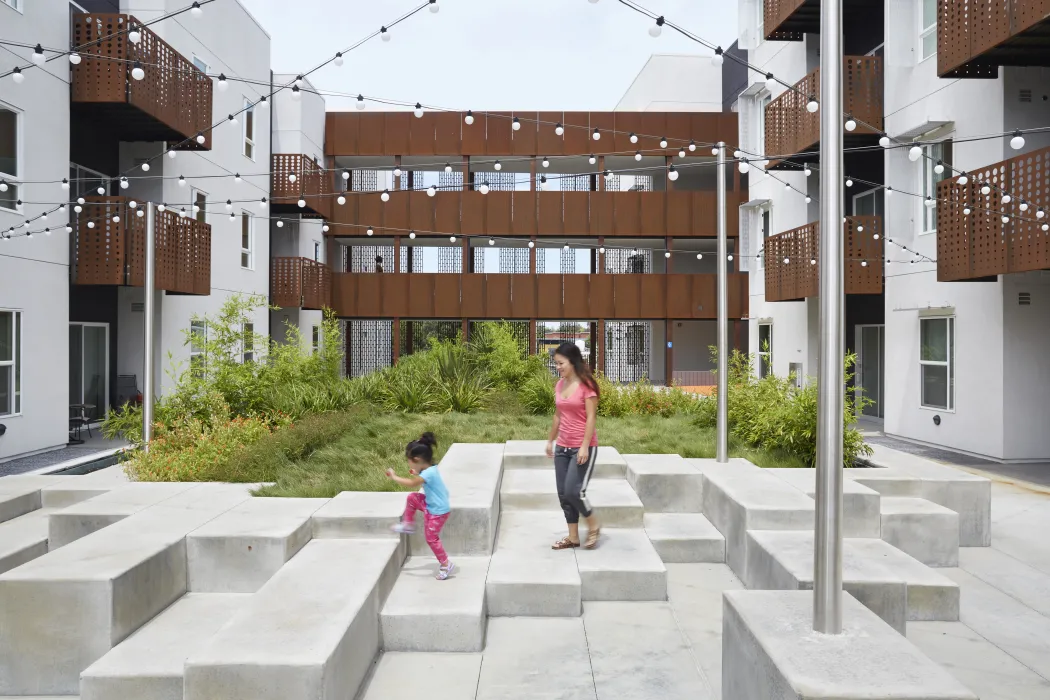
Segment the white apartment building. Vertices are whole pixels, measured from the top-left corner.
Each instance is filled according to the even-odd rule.
[[[986,48],[966,40],[953,7],[962,1],[905,0],[875,4],[844,2],[844,105],[861,123],[846,137],[847,215],[870,217],[883,238],[883,294],[874,293],[875,243],[853,223],[846,226],[847,269],[846,346],[858,353],[857,383],[876,402],[868,413],[883,420],[886,434],[1002,461],[1044,461],[1050,458],[1050,437],[1042,405],[1050,390],[1050,356],[1044,351],[1050,332],[1050,280],[1046,236],[1033,213],[1040,207],[1050,213],[1050,134],[1028,133],[1020,150],[1009,146],[1012,130],[1050,125],[1050,72],[1039,50],[1018,50],[1022,44],[1039,47],[1046,20],[1024,11],[1027,1],[1011,6],[1007,28],[973,25]],[[799,228],[818,220],[819,178],[815,164],[809,177],[797,169],[813,156],[799,156],[792,165],[771,158],[768,172],[752,168],[749,199],[741,229],[765,255],[751,281],[751,352],[762,353],[762,365],[779,374],[815,375],[818,301],[804,256],[785,263],[781,255]],[[752,64],[807,93],[816,85],[820,19],[810,3],[741,0],[740,41]],[[752,72],[748,88],[737,98],[743,151],[781,156],[816,150],[818,137],[806,136],[805,98],[792,98],[779,83],[767,87],[765,74]],[[883,133],[904,147],[884,149],[872,145]],[[973,209],[970,217],[949,200],[952,189]],[[784,138],[784,119],[797,119],[794,140]],[[911,142],[918,141],[925,157],[910,158]],[[857,256],[869,263],[862,272],[855,267]],[[957,184],[960,171],[967,173],[969,185]],[[980,195],[983,183],[989,183],[990,195]],[[1006,133],[1006,137],[973,138]]]
[[[210,3],[200,19],[187,12],[141,28],[131,43],[125,23],[146,23],[187,5],[179,0],[152,2],[91,0],[72,2],[0,1],[0,39],[41,44],[54,59],[25,71],[22,83],[0,78],[0,176],[9,186],[0,196],[0,229],[16,231],[0,243],[0,380],[0,460],[66,445],[71,415],[82,411],[96,420],[142,391],[144,314],[142,280],[144,220],[130,201],[163,203],[166,211],[158,213],[155,385],[162,393],[172,386],[171,367],[185,368],[199,349],[185,342],[194,317],[215,313],[232,293],[269,297],[270,255],[267,230],[272,121],[268,109],[241,110],[270,91],[270,37],[238,1]],[[29,63],[32,48],[0,51],[0,74]],[[103,41],[82,53],[79,65],[51,52],[96,39]],[[247,331],[267,333],[270,319],[264,308]],[[114,58],[125,55],[140,61],[138,65]],[[144,80],[134,78],[135,67],[144,70]],[[226,75],[225,88],[215,78]],[[78,197],[86,200],[76,213]]]

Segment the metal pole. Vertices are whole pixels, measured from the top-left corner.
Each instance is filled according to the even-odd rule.
[[[842,88],[843,59],[841,9],[842,0],[821,0],[820,111],[820,184],[819,311],[820,333],[818,380],[818,402],[814,578],[814,630],[827,634],[840,634],[842,630],[842,558],[843,404],[844,400],[843,349],[844,338],[843,237],[842,203],[843,197],[843,111]]]
[[[154,353],[153,349],[154,339],[154,323],[155,303],[154,299],[155,257],[155,208],[153,203],[147,203],[146,208],[146,235],[144,289],[144,368],[143,391],[143,439],[144,449],[148,450],[152,434],[154,386]]]
[[[717,189],[717,378],[716,451],[716,462],[723,463],[728,462],[728,323],[727,259],[726,202],[725,144],[719,141],[718,148],[716,176]]]

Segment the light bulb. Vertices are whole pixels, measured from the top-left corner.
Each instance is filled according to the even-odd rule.
[[[283,228],[284,224],[283,220],[277,220],[276,225],[279,228]]]
[[[40,216],[40,219],[44,221],[46,221],[48,217],[48,216],[47,212],[43,212]]]
[[[366,235],[369,236],[373,236],[374,232],[373,228],[372,227],[368,227],[366,231]]]
[[[267,207],[267,200],[264,196],[260,201],[259,208],[265,210]]]
[[[357,110],[363,110],[367,107],[363,96],[359,94],[357,97],[355,106]]]
[[[765,85],[767,90],[770,91],[774,90],[776,88],[777,82],[773,74],[767,71],[765,78]]]
[[[81,62],[81,56],[76,52],[71,52],[69,55],[69,60],[72,65],[79,65]]]
[[[228,120],[231,124],[235,126],[239,123],[235,115],[231,114],[228,116]]]
[[[35,65],[42,66],[46,61],[46,57],[43,50],[42,46],[38,43],[34,49],[31,59]]]
[[[293,86],[291,93],[292,100],[299,101],[301,98],[301,89],[297,86]]]
[[[917,161],[922,155],[922,148],[916,145],[910,148],[908,155],[909,159],[913,162]]]
[[[401,177],[402,173],[402,168],[401,170],[400,166],[396,166],[393,170],[393,176],[396,177]]]
[[[959,176],[957,180],[959,185],[965,185],[967,184],[969,179],[967,174],[963,172],[963,174]]]
[[[97,188],[97,192],[99,196],[105,195],[106,191],[104,187],[101,186]]]
[[[846,131],[851,132],[855,130],[857,126],[857,124],[855,120],[852,116],[848,116],[844,126]]]
[[[712,156],[717,156],[719,153],[719,149],[716,145],[716,147],[712,147],[711,152]]]
[[[225,92],[228,87],[228,82],[224,73],[220,73],[220,75],[217,82],[217,86],[219,90]]]
[[[236,219],[236,215],[232,213],[231,213],[229,217],[230,222],[231,221],[235,221]]]
[[[1012,197],[1008,194],[1004,194],[1001,200],[1002,204],[1008,204],[1012,201]]]
[[[669,251],[665,251],[664,256],[666,258],[670,258],[671,256],[671,252]]]
[[[177,154],[176,155],[176,151],[170,149],[167,153],[169,159],[175,159]]]
[[[444,170],[447,174],[452,172],[452,167],[450,163],[446,163]]]
[[[808,166],[804,166],[804,176],[808,178],[809,177],[811,176],[812,172],[812,171]]]
[[[873,234],[873,240],[878,240],[880,239],[880,235],[877,233]]]
[[[87,226],[89,229],[93,229],[95,227],[95,223],[92,221],[88,221]]]
[[[541,162],[542,167],[544,168],[548,168],[550,163],[549,164],[549,160],[545,157],[544,157]]]
[[[494,170],[499,171],[501,171],[502,167],[502,166],[499,160],[496,160],[494,164]]]
[[[334,65],[338,67],[342,66],[344,62],[343,56],[341,52],[337,52],[333,60]]]
[[[1036,213],[1036,219],[1040,219],[1044,218],[1045,214],[1043,209],[1039,208]]]
[[[141,168],[144,172],[148,172],[150,169],[150,165],[148,162],[144,162],[143,164],[142,162]]]
[[[427,192],[428,196],[432,197],[436,196],[437,190],[436,186],[432,185],[428,187]]]
[[[853,185],[853,181],[851,178],[847,178],[845,182],[846,187],[852,187]]]
[[[657,19],[654,25],[650,26],[648,32],[651,37],[656,38],[660,36],[662,32],[662,27],[664,23],[664,18],[661,16],[657,18]]]
[[[1009,223],[1010,220],[1009,217],[1010,216],[1004,215],[1000,218],[1002,219],[1002,223],[1007,224],[1005,223]]]
[[[749,165],[746,159],[739,161],[738,167],[740,174],[746,174],[749,170]]]
[[[206,140],[204,135],[203,132],[199,132],[196,137],[196,139],[197,143],[202,145],[204,144]]]
[[[986,183],[984,183],[981,187],[981,191],[982,195],[989,195],[991,190],[990,186]]]
[[[597,127],[593,129],[592,135],[592,139],[596,141],[600,140],[601,136],[601,135]]]
[[[141,34],[140,30],[136,25],[132,25],[127,37],[132,44],[138,44],[141,39]]]
[[[131,200],[128,205],[130,209],[134,209],[138,206],[137,201],[133,200]]]
[[[186,185],[186,181],[185,177],[180,175],[178,179],[178,184],[180,187],[184,187]],[[123,187],[123,182],[122,185]]]
[[[225,210],[228,212],[232,211],[233,207],[232,200],[228,199],[226,203],[225,204]]]
[[[805,202],[808,204],[811,203],[812,199],[811,197],[807,195],[805,198]]]
[[[783,263],[785,264],[789,264],[790,261],[788,257],[784,257],[786,258],[783,258]]]
[[[179,217],[181,218],[185,218],[187,214],[186,210],[184,207],[180,209],[179,213]]]
[[[490,189],[488,184],[483,182],[479,189],[480,193],[484,195],[488,194]]]
[[[1025,143],[1025,140],[1020,130],[1015,130],[1012,137],[1010,141],[1010,145],[1014,150],[1018,150],[1024,147]]]
[[[474,117],[471,110],[468,110],[464,118],[464,122],[468,125],[472,125],[474,122]]]
[[[819,108],[819,104],[814,95],[810,95],[807,101],[806,108],[809,113],[813,113],[817,112]]]
[[[931,197],[927,195],[925,202],[925,206],[928,208],[932,208],[936,205],[936,201]]]
[[[530,248],[534,248],[535,247],[535,243],[534,242],[530,240],[528,243],[528,247]]]
[[[634,144],[638,143],[639,138],[638,137],[634,132],[630,132],[629,139],[632,144]]]
[[[606,180],[610,180],[612,178],[613,174],[610,170],[606,169],[603,174],[606,179]]]
[[[964,216],[968,216],[971,212],[971,208],[968,206],[964,206],[963,211]]]
[[[380,31],[381,37],[384,42],[389,42],[391,39],[391,33],[384,25]]]
[[[668,179],[672,181],[676,181],[680,175],[676,169],[673,164],[669,167],[668,174]]]
[[[83,210],[82,206],[78,204],[74,208],[75,213],[81,213]]]
[[[864,226],[862,225],[858,225],[857,227],[857,231],[859,232],[863,232],[864,230]]]
[[[595,165],[596,163],[596,157],[592,154],[591,154],[588,159],[589,164],[591,165]]]
[[[891,144],[890,138],[884,133],[879,139],[879,145],[884,148],[889,148]]]
[[[190,14],[196,19],[198,19],[202,16],[203,12],[198,1],[193,2],[190,10]]]
[[[130,185],[129,180],[125,177],[121,177],[120,183],[120,187],[123,189],[128,189]]]
[[[21,68],[16,66],[13,70],[12,75],[12,80],[17,84],[22,84],[24,80],[24,76],[21,70]]]
[[[85,204],[85,200],[82,196],[77,199],[77,203],[81,205]]]
[[[301,198],[297,201],[297,206],[300,208],[305,208],[306,204],[306,203],[305,199]]]
[[[636,152],[634,159],[637,161],[641,161],[642,159],[642,155],[640,152]]]
[[[64,191],[68,191],[70,188],[70,184],[67,178],[63,178],[61,186]],[[0,188],[0,191],[6,191],[8,185],[1,183],[3,188]]]
[[[410,231],[409,236],[410,239],[415,239],[416,237],[416,235],[414,231]]]
[[[414,109],[413,113],[416,118],[422,118],[424,115],[424,110],[421,103],[417,102]]]
[[[515,132],[516,131],[520,130],[521,126],[520,121],[518,117],[514,117],[512,121],[512,128]]]
[[[688,146],[688,150],[691,152],[695,152],[697,147],[695,143],[695,141],[691,140]]]
[[[564,134],[564,128],[560,122],[555,126],[555,131],[556,135],[561,136]]]
[[[712,65],[716,67],[721,67],[724,62],[723,51],[721,47],[717,47],[714,54],[712,58]]]
[[[892,196],[893,191],[892,187],[887,186],[885,189],[885,195],[887,198]]]
[[[867,261],[861,261],[861,265],[862,267],[866,267],[867,265]]]
[[[1020,211],[1025,212],[1028,210],[1029,206],[1027,202],[1023,201],[1019,204],[1019,207]]]
[[[784,185],[784,189],[786,190],[790,190],[791,188],[790,184],[789,183],[785,183]]]
[[[702,260],[703,258],[703,254],[701,253],[697,253],[696,257],[698,260]]]
[[[737,149],[733,151],[733,157],[738,160],[743,157],[743,153],[741,150]]]
[[[571,249],[570,248],[569,244],[566,243],[563,247],[563,249],[567,251]]]
[[[1050,230],[1050,224],[1045,223],[1041,226],[1041,230],[1045,232],[1049,230]]]
[[[339,195],[336,200],[338,205],[342,206],[346,204],[346,199],[344,195]]]
[[[495,244],[495,240],[491,238],[487,241],[490,246],[494,246]]]
[[[678,155],[679,158],[683,159],[686,157],[686,153],[685,149],[680,149]]]
[[[386,202],[388,202],[390,198],[390,195],[388,190],[384,190],[381,194],[381,201]]]
[[[599,247],[598,251],[599,253],[604,255],[605,254],[605,250],[604,246],[600,247]]]
[[[438,4],[437,0],[429,0],[429,11],[436,14],[440,11],[440,7]]]
[[[456,235],[455,237],[454,235],[449,237],[449,241],[452,243],[455,243],[456,241]]]
[[[242,177],[237,172],[234,177],[234,183],[239,185],[242,181]]]
[[[296,182],[297,178],[297,174],[291,173],[288,177],[289,182],[292,183]]]
[[[733,260],[733,256],[734,255],[730,254],[728,255],[727,256],[727,260],[731,261]]]
[[[667,148],[668,144],[668,143],[665,137],[662,137],[659,143],[660,148]]]
[[[547,179],[545,175],[541,177],[540,182],[540,186],[541,190],[546,190],[547,188]]]
[[[72,230],[72,226],[67,224],[65,228],[65,229],[67,233],[71,233],[73,229]],[[140,214],[141,216],[141,211]]]

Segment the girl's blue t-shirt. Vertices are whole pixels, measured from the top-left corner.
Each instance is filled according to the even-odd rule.
[[[438,470],[438,465],[434,465],[420,472],[420,478],[424,480],[423,488],[426,500],[426,504],[428,513],[435,516],[444,515],[450,512],[449,492]]]

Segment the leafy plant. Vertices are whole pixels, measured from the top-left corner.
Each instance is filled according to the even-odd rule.
[[[529,376],[520,389],[521,402],[528,412],[535,415],[552,415],[555,409],[555,403],[554,382],[549,372],[545,369],[540,372],[535,372]]]

